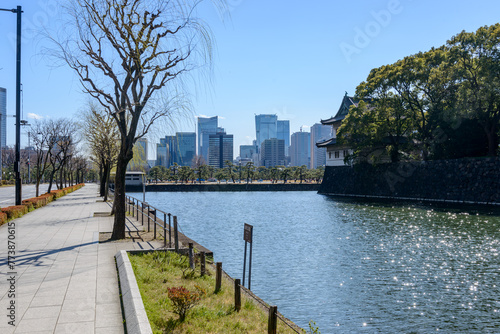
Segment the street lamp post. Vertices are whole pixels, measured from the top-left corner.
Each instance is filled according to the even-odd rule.
[[[21,21],[22,7],[17,5],[17,9],[0,9],[0,11],[9,11],[17,14],[17,31],[16,54],[16,152],[14,168],[15,174],[15,184],[16,192],[15,201],[16,205],[21,205],[22,201],[21,191],[20,162],[20,127],[21,123],[20,114],[20,96],[21,74]]]

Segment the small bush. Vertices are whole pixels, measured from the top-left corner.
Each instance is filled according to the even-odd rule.
[[[0,211],[0,226],[7,222],[7,214],[2,211]]]
[[[22,205],[27,207],[28,211],[29,212],[33,211],[35,208],[33,202],[25,200],[23,200],[22,203]]]
[[[206,293],[203,288],[196,285],[196,291],[191,291],[187,289],[183,286],[177,287],[167,288],[168,293],[168,297],[171,301],[173,308],[173,313],[179,315],[179,320],[182,322],[185,318],[187,313]]]
[[[0,210],[3,212],[7,215],[7,220],[18,218],[27,213],[28,213],[28,207],[24,205],[20,205],[16,206],[11,206],[3,208]]]

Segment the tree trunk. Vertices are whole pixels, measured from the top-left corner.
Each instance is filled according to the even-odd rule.
[[[126,168],[128,163],[132,157],[128,158],[122,158],[126,154],[119,153],[116,169],[115,181],[114,198],[113,208],[114,214],[114,221],[113,230],[111,238],[113,240],[125,239],[126,204],[125,206],[125,186]]]
[[[104,169],[105,169],[104,165],[105,165],[103,161],[101,161],[101,162],[99,165],[99,174],[100,188],[99,193],[101,197],[104,196],[105,186],[105,181],[104,183],[105,177],[104,178],[105,173]]]
[[[52,192],[51,191],[52,186],[55,172],[57,171],[53,170],[50,174],[49,185],[47,192],[48,193]]]
[[[106,188],[106,175],[108,174],[107,165],[104,161],[100,167],[99,175],[100,173],[100,197],[105,196]]]
[[[104,191],[104,202],[106,202],[108,198],[109,185],[110,169],[110,164],[108,161],[105,165],[106,174],[105,172],[104,176],[105,174],[105,179],[104,186],[105,184]]]
[[[61,167],[59,174],[59,189],[63,189],[63,179],[64,175],[63,170],[64,170],[62,166]]]

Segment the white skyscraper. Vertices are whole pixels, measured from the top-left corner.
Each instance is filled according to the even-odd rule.
[[[315,168],[326,165],[326,148],[322,147],[317,147],[315,143],[331,138],[332,134],[332,127],[323,125],[318,123],[311,126],[311,138],[310,143],[311,147],[310,149],[311,155],[310,164],[310,168],[314,169]]]

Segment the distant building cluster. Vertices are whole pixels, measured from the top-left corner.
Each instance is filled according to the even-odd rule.
[[[226,162],[230,161],[235,164],[244,164],[251,162],[256,166],[272,167],[277,166],[306,166],[311,169],[326,165],[326,148],[316,146],[317,142],[330,138],[332,134],[331,126],[319,124],[315,124],[310,128],[310,132],[299,130],[301,131],[290,134],[290,120],[280,120],[276,114],[260,114],[255,116],[255,139],[251,145],[239,145],[239,154],[236,158],[233,151],[234,143],[234,135],[226,132],[218,123],[219,117],[197,117],[197,127],[196,132],[178,132],[174,135],[167,135],[156,144],[156,160],[148,160],[147,153],[147,139],[140,139],[137,143],[137,151],[141,151],[141,160],[150,162],[150,166],[163,166],[169,168],[175,164],[179,166],[194,166],[204,164],[218,168],[226,167]]]

